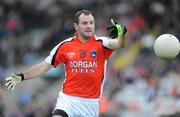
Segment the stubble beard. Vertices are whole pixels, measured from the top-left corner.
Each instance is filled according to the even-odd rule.
[[[87,39],[91,37],[94,33],[92,31],[91,35],[81,34],[84,39]]]

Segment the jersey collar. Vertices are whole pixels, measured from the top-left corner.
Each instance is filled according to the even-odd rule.
[[[79,43],[83,44],[80,40],[77,33],[76,33],[74,37],[75,41]],[[90,38],[89,37],[85,43],[87,43],[89,41],[95,40],[95,35],[92,35]]]

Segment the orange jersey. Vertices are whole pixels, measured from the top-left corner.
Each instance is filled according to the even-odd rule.
[[[100,96],[102,88],[101,89],[104,78],[104,68],[106,60],[109,58],[113,51],[103,46],[103,44],[102,39],[99,38],[94,36],[90,37],[85,43],[82,43],[79,39],[77,35],[73,37],[65,40],[59,44],[51,51],[50,55],[46,58],[46,62],[53,65],[55,67],[59,65],[60,63],[64,63],[65,65],[66,74],[66,78],[63,84],[63,91],[64,93],[69,95],[82,97],[89,98],[97,98]]]

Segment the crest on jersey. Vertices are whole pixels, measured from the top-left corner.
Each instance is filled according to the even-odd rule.
[[[95,50],[91,50],[90,54],[92,58],[95,58],[97,55],[97,51]]]
[[[85,50],[81,50],[79,51],[80,53],[80,58],[85,58],[86,55]]]

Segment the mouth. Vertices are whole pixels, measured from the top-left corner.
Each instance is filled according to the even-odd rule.
[[[85,32],[89,33],[93,31],[90,30],[86,30]]]

